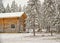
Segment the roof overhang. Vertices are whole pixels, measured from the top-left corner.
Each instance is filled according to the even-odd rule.
[[[25,13],[23,12],[16,12],[12,13],[0,13],[0,18],[9,18],[16,17],[20,17]]]

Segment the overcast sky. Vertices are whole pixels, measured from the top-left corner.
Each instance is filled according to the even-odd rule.
[[[27,5],[27,1],[29,0],[15,0],[17,4],[21,4],[21,6],[26,5]],[[9,4],[10,6],[13,0],[3,0],[4,6],[6,7],[9,2]],[[40,0],[42,4],[42,2],[45,0]]]

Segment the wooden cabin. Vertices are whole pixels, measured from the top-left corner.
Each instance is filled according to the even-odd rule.
[[[13,33],[24,32],[25,30],[25,22],[27,17],[26,13],[22,12],[18,12],[14,13],[0,13],[0,34],[1,32],[8,33]]]

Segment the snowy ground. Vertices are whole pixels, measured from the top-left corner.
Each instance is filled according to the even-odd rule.
[[[40,33],[36,34],[35,38],[32,33],[16,33],[12,34],[14,33],[8,33],[10,34],[6,33],[2,34],[4,33],[0,34],[0,43],[60,43],[60,35],[56,34],[58,35],[54,34],[54,36],[50,36],[50,34],[48,33],[42,33],[38,34]]]

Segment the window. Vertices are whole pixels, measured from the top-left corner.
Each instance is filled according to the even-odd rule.
[[[15,28],[15,25],[13,24],[11,24],[11,28]]]

